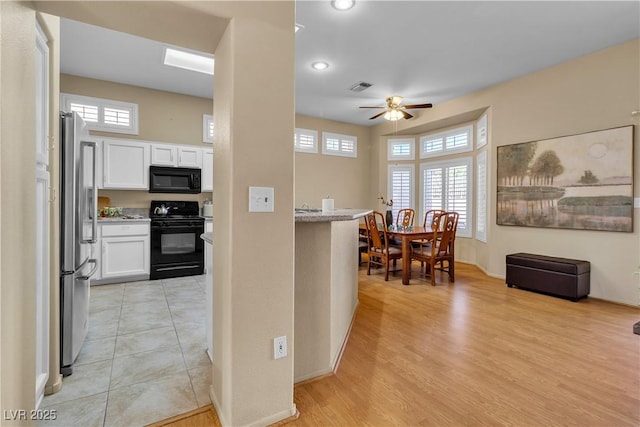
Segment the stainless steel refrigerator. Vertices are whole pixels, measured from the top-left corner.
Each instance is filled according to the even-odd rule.
[[[61,271],[60,283],[61,299],[61,373],[65,376],[72,374],[72,366],[78,355],[88,332],[89,314],[89,287],[90,279],[97,269],[97,263],[94,257],[94,245],[96,241],[97,223],[96,143],[88,140],[89,135],[86,123],[76,112],[70,113],[61,112],[60,133],[60,148],[61,170],[60,195]]]

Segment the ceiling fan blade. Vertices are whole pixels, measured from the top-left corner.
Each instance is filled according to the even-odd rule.
[[[413,117],[414,117],[414,116],[407,112],[403,110],[397,110],[399,111],[403,114],[404,118],[405,119],[409,119]]]
[[[381,116],[386,113],[386,111],[382,111],[384,112],[381,112],[371,117],[370,116],[370,120],[371,120],[375,119]]]
[[[361,106],[358,108],[367,108],[374,109],[387,108],[385,107],[380,106],[378,107],[379,106],[373,107],[375,106]]]
[[[429,103],[425,103],[423,104],[418,104],[406,105],[402,106],[403,108],[408,109],[427,108],[431,108],[433,104]]]

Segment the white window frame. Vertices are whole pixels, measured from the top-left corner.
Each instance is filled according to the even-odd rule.
[[[67,112],[71,112],[71,104],[74,103],[97,107],[98,111],[98,122],[86,121],[89,130],[101,131],[115,133],[138,135],[138,104],[85,96],[65,93],[61,93],[61,109]],[[109,108],[128,111],[130,120],[128,126],[123,126],[105,123],[105,109]]]
[[[425,192],[424,185],[424,174],[427,169],[442,169],[445,171],[449,168],[463,165],[467,167],[466,204],[466,210],[464,218],[465,223],[462,229],[459,222],[457,236],[472,238],[473,229],[473,157],[460,157],[455,159],[438,161],[425,162],[420,164],[420,170],[419,181],[420,193],[419,195],[421,216],[423,219],[426,211],[424,200]],[[442,209],[448,210],[449,198],[450,193],[446,189],[447,185],[446,180],[446,172],[443,179],[442,198]]]
[[[415,160],[415,138],[394,138],[392,139],[388,139],[387,143],[388,145],[388,150],[387,154],[390,161],[395,160]],[[405,154],[394,154],[394,148],[397,146],[403,146],[408,144],[409,148],[409,153]]]
[[[485,146],[488,142],[488,120],[487,113],[485,113],[476,121],[476,148],[478,149]]]
[[[487,150],[483,150],[476,155],[476,181],[477,185],[476,190],[476,226],[475,239],[485,243],[487,242],[488,210],[488,154]]]
[[[203,142],[212,144],[214,140],[213,119],[213,115],[203,114],[203,123],[202,127],[203,137]]]
[[[294,132],[294,148],[296,152],[299,152],[317,154],[318,152],[318,132],[314,130],[300,128],[296,128]],[[306,137],[312,139],[312,146],[310,147],[306,145],[301,145],[300,141],[302,137]]]
[[[420,158],[423,159],[468,152],[473,150],[473,124],[466,124],[468,125],[461,126],[444,131],[431,133],[421,136],[419,140],[420,150]],[[446,139],[466,132],[467,136],[467,142],[464,146],[447,148],[446,143]],[[442,147],[437,150],[429,151],[425,150],[425,142],[433,139],[442,139]]]
[[[330,155],[348,157],[357,158],[357,136],[332,133],[328,132],[323,132],[322,135],[323,139],[322,154],[326,155]],[[330,149],[327,145],[327,139],[335,139],[339,140],[339,145],[338,149]],[[346,150],[343,146],[345,142],[353,144],[353,150]]]
[[[388,165],[387,184],[387,198],[394,201],[394,205],[390,208],[393,212],[394,222],[399,210],[405,208],[414,208],[415,204],[415,165],[411,164],[396,164],[394,165]],[[396,171],[409,172],[409,199],[406,206],[399,203],[395,197],[394,199],[393,178],[393,173]]]

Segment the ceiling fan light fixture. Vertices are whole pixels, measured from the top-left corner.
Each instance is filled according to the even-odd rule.
[[[332,7],[337,10],[342,11],[348,10],[354,7],[355,3],[355,0],[332,0],[331,3]]]
[[[394,109],[393,109],[386,111],[383,116],[386,120],[392,121],[396,121],[402,119],[404,116],[402,112],[398,110]]]
[[[316,61],[311,64],[311,66],[313,69],[321,71],[322,70],[326,70],[328,67],[329,69],[329,64],[327,62],[321,61]]]

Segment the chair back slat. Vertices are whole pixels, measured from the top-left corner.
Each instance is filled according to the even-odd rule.
[[[396,225],[406,227],[412,226],[414,222],[415,210],[411,208],[406,208],[398,211],[396,221]]]
[[[428,210],[425,214],[423,223],[423,227],[428,228],[434,229],[434,225],[438,225],[439,230],[440,218],[439,220],[440,215],[447,213],[443,210],[437,209],[432,210]]]

